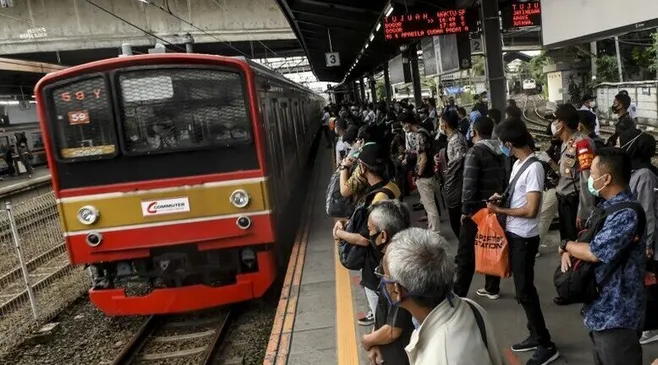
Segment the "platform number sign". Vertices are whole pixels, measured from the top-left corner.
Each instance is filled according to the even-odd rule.
[[[336,67],[340,66],[340,60],[339,53],[337,52],[327,52],[329,53],[325,53],[326,61],[326,66],[329,67]]]
[[[483,43],[481,38],[470,39],[471,45],[471,54],[475,55],[480,54],[484,54]]]

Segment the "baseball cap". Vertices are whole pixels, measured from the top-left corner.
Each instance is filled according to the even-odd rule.
[[[593,95],[588,93],[584,95],[581,101],[583,102],[583,103],[587,101],[596,99],[596,96]]]
[[[570,128],[574,129],[577,127],[580,117],[577,110],[573,105],[569,104],[563,104],[558,107],[554,114],[556,119],[564,121]]]
[[[358,157],[359,160],[366,165],[371,166],[381,165],[383,163],[382,152],[382,148],[376,143],[369,143],[364,145],[359,154]]]

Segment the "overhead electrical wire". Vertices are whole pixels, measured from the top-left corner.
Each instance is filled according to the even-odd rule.
[[[139,30],[148,35],[182,51],[182,52],[186,52],[185,48],[183,48],[171,42],[170,42],[163,38],[154,34],[154,33],[148,31],[112,12],[97,4],[90,0],[85,0],[86,2],[100,10],[110,15]]]

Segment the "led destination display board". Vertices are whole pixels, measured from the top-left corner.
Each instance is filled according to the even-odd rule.
[[[502,25],[504,29],[511,29],[535,26],[541,26],[541,5],[539,1],[529,1],[527,2],[514,2],[502,8],[501,9]]]
[[[392,15],[385,18],[385,38],[388,40],[397,40],[418,38],[451,34],[458,34],[470,32],[472,27],[469,23],[470,15],[466,9],[453,10],[430,12],[431,11],[404,14],[400,15]]]

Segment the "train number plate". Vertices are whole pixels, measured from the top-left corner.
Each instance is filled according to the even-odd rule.
[[[144,201],[141,202],[142,212],[144,217],[151,216],[169,214],[181,213],[190,212],[190,207],[189,200],[186,196],[181,198],[177,198],[163,199]]]
[[[68,113],[68,117],[70,125],[90,124],[90,119],[89,114],[87,110],[83,110],[81,111],[73,111]]]

